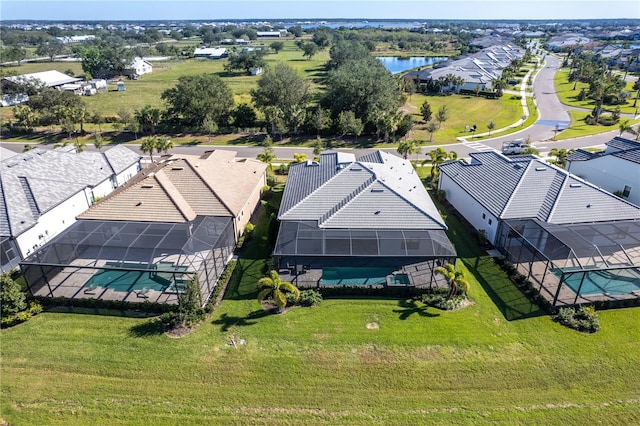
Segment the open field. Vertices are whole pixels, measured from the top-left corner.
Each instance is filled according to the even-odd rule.
[[[425,99],[430,103],[434,119],[441,105],[446,105],[448,109],[448,118],[442,125],[441,129],[434,132],[432,144],[456,143],[456,137],[465,136],[471,137],[471,133],[464,131],[466,126],[478,125],[476,133],[482,133],[488,131],[487,124],[493,119],[496,130],[509,125],[520,119],[522,115],[522,107],[519,99],[512,99],[512,95],[505,95],[499,99],[491,99],[462,95],[438,96],[427,96],[420,94],[414,94],[405,106],[406,111],[413,116],[415,126],[411,133],[411,139],[429,142],[430,134],[425,130],[426,124],[420,114],[420,109]]]
[[[452,214],[448,216],[449,234],[461,258],[458,265],[467,272],[475,305],[455,312],[443,312],[404,300],[373,298],[332,298],[313,308],[296,308],[283,315],[267,315],[255,300],[257,278],[261,277],[268,249],[264,218],[258,223],[254,240],[246,246],[239,261],[239,270],[222,304],[205,323],[183,339],[168,339],[159,323],[86,310],[44,313],[22,325],[2,331],[2,373],[0,407],[3,418],[12,424],[219,424],[588,424],[640,424],[640,329],[640,308],[600,311],[602,330],[593,335],[582,334],[557,325],[528,301],[476,244]],[[229,345],[230,336],[247,341],[236,349]]]

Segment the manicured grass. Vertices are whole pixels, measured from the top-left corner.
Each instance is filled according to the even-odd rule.
[[[590,115],[590,112],[574,110],[570,110],[569,113],[571,120],[569,127],[565,130],[558,133],[554,140],[560,140],[597,134],[618,130],[619,126],[618,124],[608,126],[598,125],[598,126],[586,124],[584,120],[586,116]],[[629,119],[629,124],[634,125],[640,122],[640,120],[635,120]],[[625,118],[621,118],[621,120],[628,120]]]
[[[474,306],[453,312],[442,312],[401,300],[374,298],[329,299],[316,308],[296,308],[283,315],[266,314],[255,299],[256,281],[261,276],[269,249],[265,239],[266,219],[259,221],[254,240],[245,247],[238,265],[243,275],[236,275],[222,304],[205,324],[183,339],[169,339],[158,324],[145,319],[57,312],[43,313],[23,325],[2,331],[2,373],[0,407],[3,418],[12,424],[249,424],[563,424],[632,424],[640,422],[640,385],[636,379],[640,371],[640,309],[600,311],[602,330],[593,335],[580,334],[556,324],[528,301],[476,244],[451,213],[447,217],[450,236],[461,258],[458,265],[467,272]],[[232,335],[247,342],[236,349],[228,344]],[[379,329],[366,327],[375,322]]]
[[[591,111],[595,106],[594,101],[587,99],[583,101],[576,100],[582,88],[588,90],[590,86],[586,83],[578,82],[574,91],[574,82],[568,82],[569,73],[569,69],[561,69],[554,75],[554,83],[558,97],[563,104],[574,107],[581,108],[585,108]],[[636,111],[633,105],[635,97],[635,91],[632,89],[633,83],[627,81],[625,89],[631,93],[631,97],[627,100],[626,104],[619,105],[621,113],[633,114]],[[603,108],[606,111],[613,111],[617,105],[604,105]]]
[[[470,126],[477,124],[477,133],[482,133],[488,131],[487,125],[493,119],[496,130],[514,123],[522,117],[522,108],[520,100],[512,99],[510,95],[506,95],[499,99],[492,100],[478,97],[457,95],[443,96],[427,96],[420,94],[414,94],[405,106],[408,113],[412,115],[416,124],[410,135],[415,140],[429,141],[430,135],[425,129],[426,125],[420,114],[420,108],[425,99],[430,103],[434,118],[441,105],[446,105],[448,109],[448,119],[442,124],[442,128],[434,132],[432,143],[436,144],[457,143],[456,137],[465,136],[471,137],[471,133],[464,131],[466,125]]]

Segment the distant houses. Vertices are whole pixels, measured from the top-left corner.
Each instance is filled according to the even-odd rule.
[[[427,84],[437,82],[440,78],[451,75],[461,78],[462,84],[457,85],[451,84],[442,90],[452,92],[459,92],[463,90],[474,90],[478,89],[482,91],[492,89],[492,82],[502,77],[502,71],[516,59],[521,60],[524,56],[525,50],[515,45],[503,44],[490,47],[466,57],[446,62],[444,66],[420,70],[407,73],[407,78],[413,79],[419,84]]]

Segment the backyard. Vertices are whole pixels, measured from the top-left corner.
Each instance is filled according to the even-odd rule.
[[[640,422],[640,385],[635,379],[640,372],[640,310],[634,308],[600,311],[601,331],[588,336],[560,326],[528,301],[478,245],[453,214],[443,211],[449,226],[449,235],[460,257],[457,265],[467,273],[473,306],[447,313],[404,299],[354,297],[328,299],[315,308],[295,308],[282,315],[266,314],[256,300],[256,280],[261,277],[270,248],[267,239],[268,222],[264,214],[256,226],[255,235],[241,252],[237,271],[218,310],[192,333],[180,339],[168,338],[159,322],[144,318],[126,317],[115,311],[60,308],[37,316],[25,324],[2,331],[1,417],[12,424],[222,424],[255,423],[276,424],[400,424],[585,424],[592,423],[627,424]]]

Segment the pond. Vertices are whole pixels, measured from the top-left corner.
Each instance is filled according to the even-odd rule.
[[[447,57],[418,57],[415,56],[411,57],[376,57],[392,74],[396,74],[405,71],[419,67],[429,66],[448,59]]]

